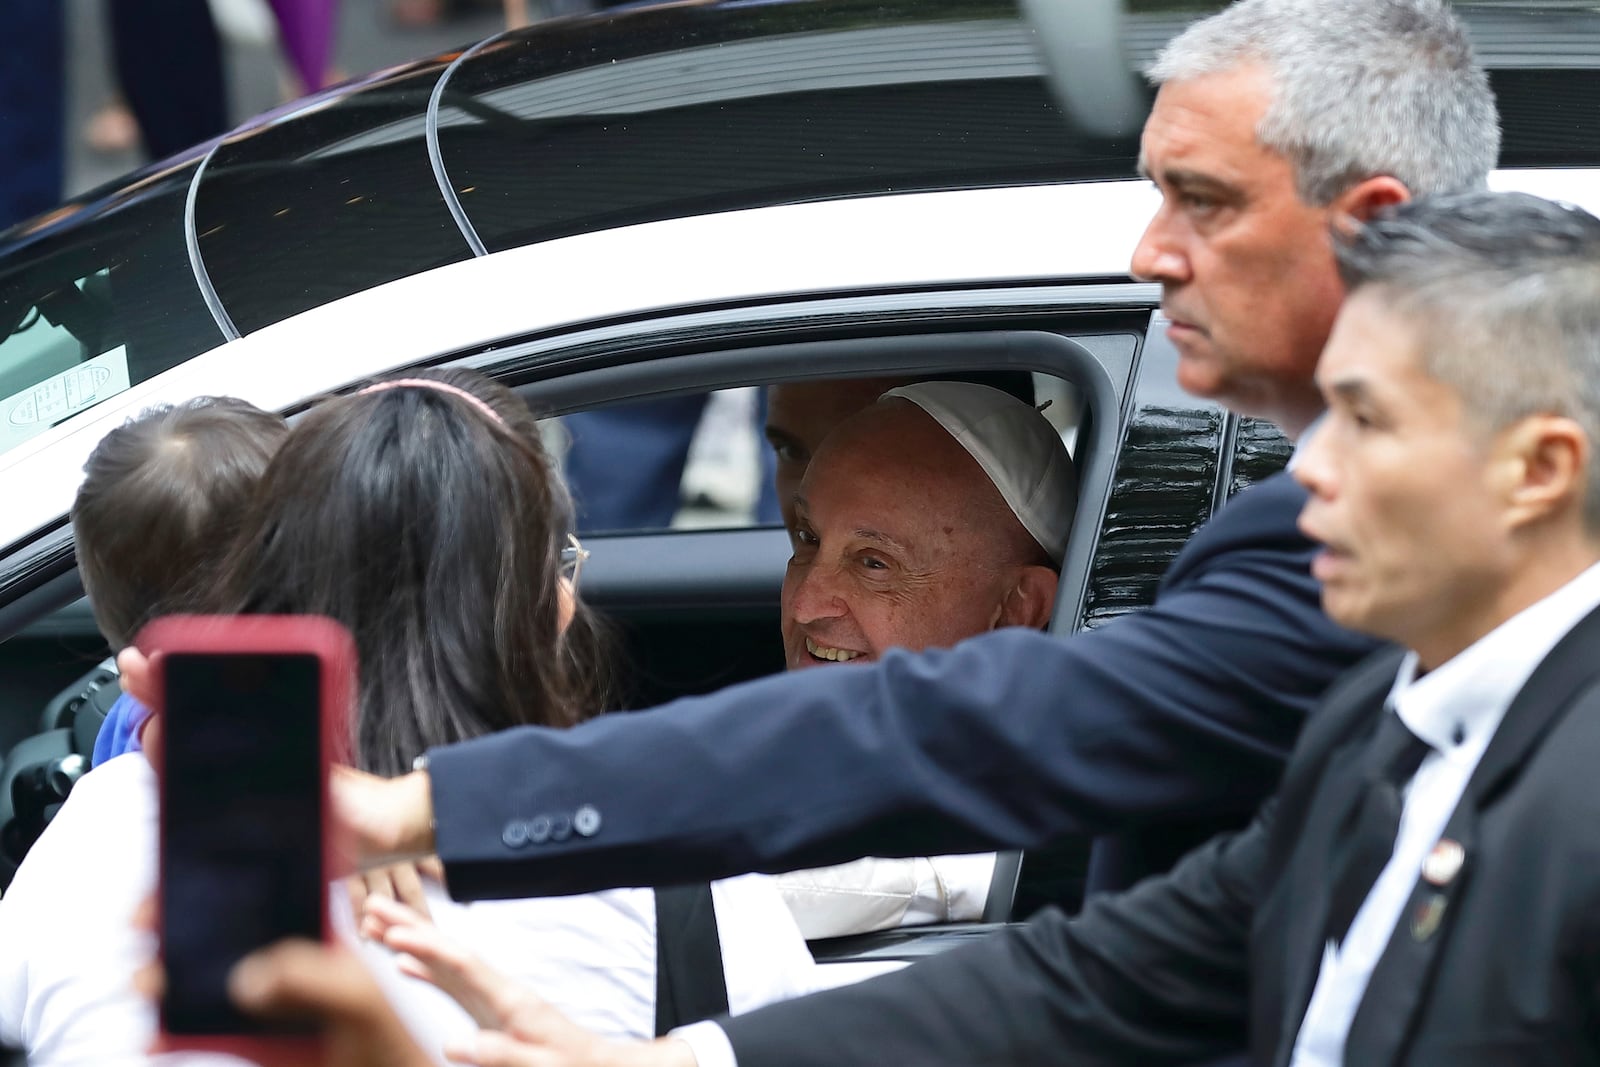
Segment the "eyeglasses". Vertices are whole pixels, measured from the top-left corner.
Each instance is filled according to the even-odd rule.
[[[590,557],[590,552],[584,548],[575,534],[569,534],[567,540],[569,545],[561,550],[560,565],[560,573],[574,591],[576,590],[583,563]]]

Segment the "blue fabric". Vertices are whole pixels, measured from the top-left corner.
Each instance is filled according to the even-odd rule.
[[[681,484],[691,442],[708,400],[707,393],[689,396],[639,402],[564,415],[564,424],[570,436],[564,473],[577,507],[578,533],[659,530],[669,527],[681,504]],[[774,483],[775,455],[764,441],[760,443],[761,481],[754,522],[759,525],[777,525],[782,521]],[[758,438],[765,420],[766,397],[762,389],[754,420]]]
[[[1119,889],[1171,862],[1174,824],[1186,839],[1207,822],[1213,831],[1243,824],[1275,788],[1302,724],[1330,683],[1378,644],[1339,627],[1325,616],[1309,565],[1316,549],[1294,525],[1306,492],[1282,474],[1238,495],[1192,538],[1169,570],[1153,606],[1068,639],[1016,628],[983,635],[948,650],[889,654],[878,664],[779,675],[667,705],[653,714],[605,716],[570,730],[517,729],[430,752],[437,847],[453,894],[468,899],[585,892],[621,885],[652,885],[827,865],[866,856],[920,856],[1049,845],[1076,833],[1098,835],[1088,878],[1095,889]],[[506,830],[511,823],[584,809],[595,832],[533,843]]]
[[[61,0],[8,0],[4,7],[4,34],[0,36],[0,173],[0,230],[57,206],[63,197],[64,146],[64,29]]]
[[[121,754],[142,751],[137,732],[149,715],[149,710],[132,697],[124,693],[111,706],[97,736],[91,758],[91,768],[96,767]]]
[[[158,161],[225,132],[228,128],[226,82],[223,69],[221,41],[206,0],[164,0],[159,6],[136,0],[114,0],[109,6],[112,50],[122,91],[138,123],[149,158]]]

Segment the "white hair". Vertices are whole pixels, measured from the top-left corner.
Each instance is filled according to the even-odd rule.
[[[1272,99],[1256,130],[1260,144],[1285,156],[1295,167],[1298,195],[1309,204],[1324,205],[1361,180],[1380,175],[1395,177],[1415,196],[1482,189],[1499,155],[1500,133],[1494,98],[1462,25],[1443,0],[1242,0],[1221,12],[1191,25],[1164,48],[1147,74],[1156,85],[1228,71],[1251,62],[1263,64],[1272,79]]]

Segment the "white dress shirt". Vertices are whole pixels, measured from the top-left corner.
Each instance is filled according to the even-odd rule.
[[[995,871],[994,853],[902,859],[867,858],[843,864],[775,875],[778,888],[807,940],[852,935],[921,924],[976,921],[982,918]]]
[[[1345,1041],[1375,967],[1390,940],[1421,875],[1423,863],[1434,848],[1512,700],[1551,650],[1577,623],[1600,606],[1600,565],[1593,566],[1546,598],[1530,606],[1427,675],[1418,679],[1416,654],[1405,657],[1387,702],[1411,731],[1432,747],[1406,788],[1394,853],[1356,914],[1342,944],[1326,944],[1319,973],[1295,1046],[1290,1067],[1337,1067],[1344,1062]]]
[[[128,753],[99,766],[77,783],[63,809],[30,852],[0,904],[0,1040],[26,1048],[35,1067],[131,1067],[157,1064],[187,1067],[248,1067],[236,1057],[195,1053],[146,1056],[157,1027],[154,1004],[131,988],[132,972],[154,955],[153,938],[133,926],[135,908],[155,890],[158,831],[156,776],[141,753]],[[583,1027],[606,1036],[644,1038],[654,1034],[656,935],[653,893],[647,889],[621,889],[588,895],[458,904],[430,882],[427,892],[434,922],[443,934],[545,998]],[[812,990],[817,969],[776,887],[769,877],[754,875],[711,883],[730,1006],[734,1014]],[[475,1034],[477,1026],[455,1002],[430,985],[401,975],[387,948],[358,940],[343,887],[334,886],[330,901],[334,929],[354,945],[420,1046],[442,1065],[444,1043]]]

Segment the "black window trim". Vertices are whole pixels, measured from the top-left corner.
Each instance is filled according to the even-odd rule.
[[[1079,630],[1092,562],[1104,516],[1126,416],[1122,397],[1137,368],[1139,334],[1127,362],[1112,367],[1110,355],[1098,355],[1067,335],[1039,329],[1014,328],[971,332],[910,332],[884,336],[789,342],[698,352],[572,371],[521,385],[517,390],[541,412],[557,413],[634,400],[675,396],[746,385],[974,367],[1034,371],[1065,378],[1079,388],[1091,412],[1089,438],[1079,443],[1079,508],[1063,559],[1052,632],[1071,633]],[[743,591],[721,587],[707,575],[666,562],[667,555],[681,562],[718,556],[704,547],[715,539],[742,558],[773,550],[775,532],[767,529],[683,532],[611,535],[592,538],[605,543],[612,573],[590,568],[597,600],[610,599],[612,588],[636,593],[648,589],[681,602],[745,603]]]

